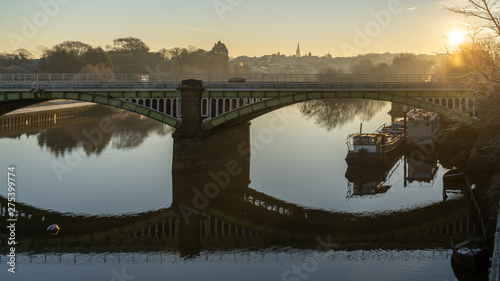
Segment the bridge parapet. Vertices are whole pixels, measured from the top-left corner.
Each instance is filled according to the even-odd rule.
[[[70,81],[72,82],[20,82],[4,83],[0,84],[0,90],[12,90],[16,91],[21,90],[39,89],[50,90],[62,90],[66,91],[79,90],[93,90],[91,91],[100,90],[142,90],[140,89],[149,90],[176,91],[178,83],[148,82],[83,82],[85,81],[76,82]]]
[[[425,90],[446,91],[454,91],[461,92],[470,90],[456,83],[435,82],[417,83],[419,82],[403,83],[392,83],[388,82],[372,83],[367,82],[359,83],[319,82],[315,83],[305,82],[260,82],[238,83],[204,83],[203,86],[210,91],[229,91],[233,90],[244,91],[312,91],[351,90],[378,91],[382,90],[387,91],[392,90],[396,91],[400,90],[411,91]],[[81,91],[85,90],[94,91],[99,90],[112,91],[149,90],[176,91],[180,84],[175,82],[12,82],[10,83],[0,83],[0,90],[7,91],[14,91],[36,89],[52,90],[71,91]]]
[[[205,88],[211,90],[285,90],[301,90],[305,91],[326,90],[391,90],[415,90],[426,89],[445,90],[464,91],[469,90],[459,83],[451,82],[410,82],[406,83],[390,82],[359,82],[355,83],[347,82],[337,82],[333,81],[333,82],[279,82],[256,82],[232,84],[230,83],[204,83]]]
[[[323,82],[346,83],[455,83],[464,84],[464,75],[434,74],[190,74],[170,73],[148,74],[91,74],[79,73],[77,74],[0,74],[0,83],[23,82],[147,82],[180,83],[184,80],[192,79],[201,80],[207,83],[236,83],[240,82],[279,83],[319,83]]]

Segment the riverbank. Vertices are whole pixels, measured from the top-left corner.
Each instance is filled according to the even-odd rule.
[[[500,118],[496,118],[489,120],[485,126],[480,127],[477,131],[477,139],[468,159],[466,168],[467,172],[474,173],[482,176],[486,183],[487,189],[483,195],[486,201],[491,202],[482,208],[489,208],[485,211],[490,214],[485,217],[483,213],[483,219],[487,219],[486,224],[486,233],[491,239],[488,244],[491,250],[491,262],[489,272],[489,281],[500,281],[500,189],[500,172],[499,168],[500,140]]]
[[[444,120],[443,125],[444,131],[438,140],[438,146],[440,158],[440,164],[444,167],[450,169],[457,168],[466,172],[471,184],[475,185],[474,194],[479,206],[485,227],[486,243],[491,255],[491,262],[489,266],[488,280],[500,281],[500,202],[500,171],[499,167],[500,157],[500,119],[487,118],[486,116],[495,116],[489,112],[487,113],[483,112],[481,122],[475,126],[467,126],[453,120]]]
[[[494,246],[492,252],[491,264],[490,269],[489,280],[492,281],[499,281],[500,279],[500,228],[497,226],[500,226],[500,212],[499,212],[497,217],[496,224],[496,230],[494,238]],[[500,174],[498,174],[495,176],[497,180],[500,180]],[[499,188],[498,183],[496,187],[497,189]],[[500,202],[499,205],[500,207]]]
[[[498,213],[496,221],[495,232],[493,244],[491,262],[489,280],[492,281],[500,281],[500,211],[499,213],[500,207],[500,198],[497,207],[497,213]],[[490,185],[490,191],[494,192],[498,194],[500,187],[500,173],[498,173],[492,177],[492,182]]]

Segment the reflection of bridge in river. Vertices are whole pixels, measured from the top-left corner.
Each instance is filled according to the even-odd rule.
[[[286,243],[301,243],[315,244],[317,237],[333,243],[390,242],[412,242],[447,243],[451,235],[457,238],[469,237],[471,233],[475,233],[475,227],[469,216],[469,208],[460,200],[442,202],[416,209],[391,212],[371,217],[339,212],[330,212],[300,207],[263,194],[249,188],[238,200],[228,197],[241,206],[237,213],[213,207],[206,208],[196,216],[195,224],[198,229],[196,244],[218,244],[230,239],[249,239],[254,242],[279,241]],[[69,215],[18,204],[19,220],[17,225],[18,239],[22,247],[45,246],[126,245],[166,244],[175,247],[185,237],[182,235],[184,219],[175,208],[170,207],[166,209],[122,217],[90,217]],[[62,229],[59,236],[45,236],[45,228],[52,223],[58,223]],[[6,218],[6,200],[2,197],[0,204],[1,216]],[[192,244],[193,240],[189,239],[187,243]],[[32,236],[25,236],[29,232]]]
[[[239,243],[233,246],[247,245],[267,245],[270,241],[281,244],[303,243],[316,246],[319,240],[329,243],[392,242],[423,242],[448,244],[449,236],[454,236],[457,240],[468,237],[475,232],[475,227],[470,218],[468,205],[460,199],[436,203],[411,209],[398,210],[377,214],[364,215],[337,211],[320,210],[292,204],[249,188],[249,166],[250,146],[249,123],[233,129],[209,136],[203,142],[193,143],[174,142],[173,172],[173,201],[171,206],[165,209],[116,217],[102,217],[65,214],[18,203],[16,205],[19,219],[16,226],[17,239],[22,247],[64,246],[75,247],[95,245],[108,247],[117,245],[140,246],[155,245],[172,249],[177,248],[185,252],[198,252],[205,246],[232,247],[231,241]],[[45,227],[56,222],[61,228],[59,236],[46,236]],[[7,215],[6,198],[0,198],[0,215],[5,219]]]
[[[43,129],[48,129],[66,126],[69,124],[74,124],[77,122],[84,122],[82,115],[89,111],[89,110],[94,104],[84,103],[71,104],[64,108],[64,103],[61,109],[61,104],[57,102],[57,105],[50,104],[44,107],[43,110],[35,110],[13,114],[7,114],[3,116],[0,116],[0,136],[6,137],[11,136],[16,136],[21,133],[28,134],[38,132]]]

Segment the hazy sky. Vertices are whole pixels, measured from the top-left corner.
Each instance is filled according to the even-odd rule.
[[[438,51],[446,42],[442,34],[457,29],[463,29],[466,19],[452,14],[443,7],[448,3],[459,3],[463,0],[449,1],[423,0],[272,0],[182,0],[175,1],[145,0],[1,0],[0,5],[0,52],[11,52],[19,47],[34,51],[40,46],[50,47],[65,40],[76,40],[102,47],[112,44],[113,39],[131,36],[140,38],[154,51],[164,48],[183,47],[190,45],[209,50],[219,40],[226,44],[233,58],[240,55],[259,56],[279,52],[288,55],[294,54],[299,41],[302,54],[310,52],[314,55],[346,56],[374,52],[397,52],[430,53]]]

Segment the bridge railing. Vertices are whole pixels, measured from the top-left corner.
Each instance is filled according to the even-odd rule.
[[[190,79],[196,79],[206,82],[229,83],[233,82],[286,83],[359,83],[460,83],[464,80],[462,75],[432,74],[184,74],[172,73],[150,74],[103,74],[79,73],[77,74],[0,74],[0,83],[25,82],[128,82],[147,83],[151,82],[172,83],[179,83],[183,80]]]
[[[67,82],[53,82],[55,81],[47,82],[36,81],[30,82],[23,82],[8,82],[0,83],[0,89],[5,90],[35,89],[66,90],[95,90],[124,89],[122,90],[131,89],[142,89],[155,90],[153,89],[162,90],[168,90],[175,91],[179,84],[180,83],[172,83],[150,82],[146,83],[140,82],[118,82],[114,81],[110,82],[77,82],[73,81]]]

